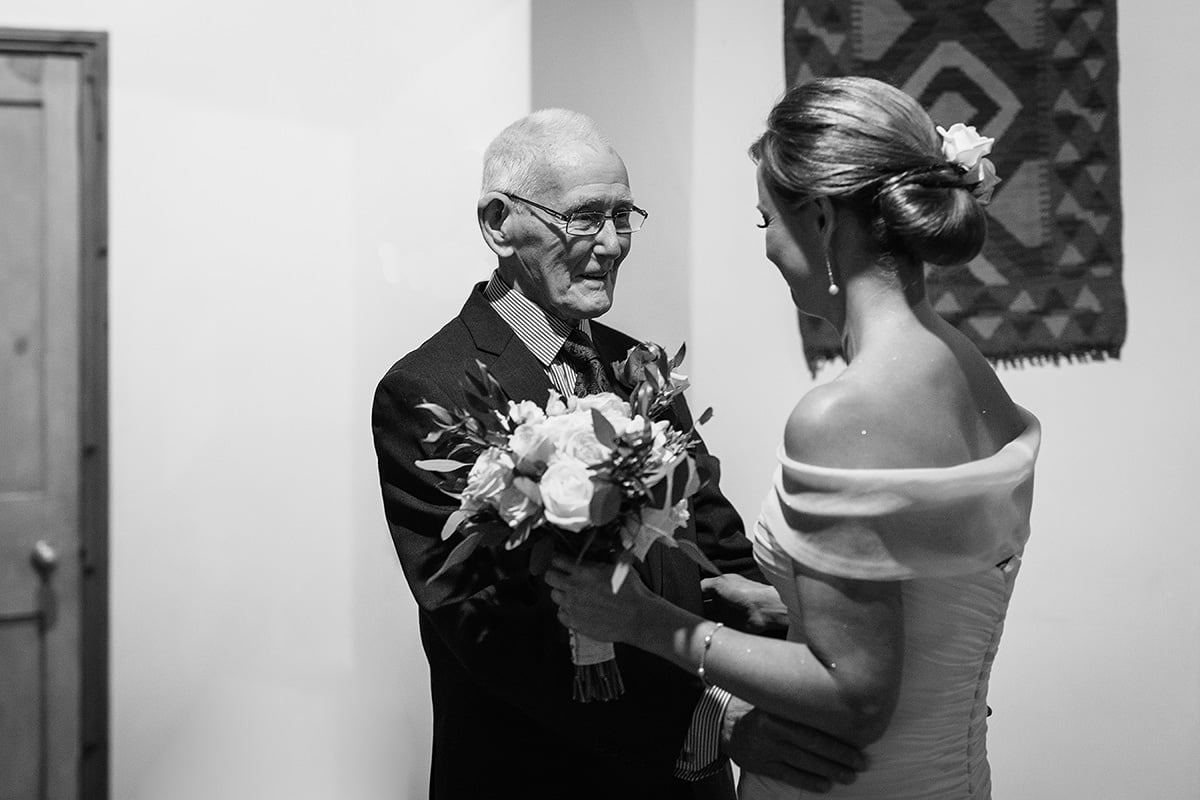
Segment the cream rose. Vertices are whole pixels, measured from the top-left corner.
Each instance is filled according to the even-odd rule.
[[[549,397],[546,406],[546,416],[553,417],[563,415],[567,413],[568,409],[568,404],[558,392],[553,389],[549,390]]]
[[[531,468],[537,464],[544,464],[548,462],[555,451],[555,445],[548,432],[544,423],[526,423],[519,426],[509,439],[509,446],[522,469]]]
[[[989,154],[995,141],[993,138],[980,136],[974,126],[967,126],[962,123],[955,123],[948,130],[938,125],[937,130],[942,137],[942,153],[947,160],[960,166],[967,170],[973,169],[980,158]]]
[[[573,458],[562,457],[552,463],[541,478],[540,489],[546,520],[550,523],[571,531],[578,532],[590,524],[589,510],[594,491],[590,471],[585,464]]]
[[[518,403],[509,400],[509,417],[512,422],[518,425],[534,423],[539,423],[545,419],[546,415],[538,405],[532,401],[528,400],[524,400]]]
[[[470,471],[467,484],[462,496],[462,508],[467,511],[477,510],[490,504],[494,505],[495,501],[511,482],[514,463],[509,453],[493,446],[480,455]]]
[[[509,526],[514,528],[538,510],[538,504],[531,499],[528,495],[515,485],[510,485],[501,492],[495,503],[500,516]]]
[[[619,423],[623,424],[629,419],[631,411],[629,404],[614,393],[608,392],[603,392],[579,398],[576,405],[578,411],[598,410],[615,428]]]
[[[565,455],[576,459],[591,467],[601,464],[609,458],[612,452],[610,448],[600,443],[595,434],[594,428],[590,426],[571,429],[561,444],[561,452]]]

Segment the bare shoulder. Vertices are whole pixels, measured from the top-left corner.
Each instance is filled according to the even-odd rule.
[[[891,433],[893,429],[887,423],[888,407],[868,385],[851,377],[845,377],[815,388],[799,401],[790,415],[785,429],[784,448],[789,458],[806,464],[839,468],[864,468],[898,466],[903,465],[904,460]]]

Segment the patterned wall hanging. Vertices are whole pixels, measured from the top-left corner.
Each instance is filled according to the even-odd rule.
[[[972,338],[984,354],[997,363],[1017,363],[1118,357],[1126,332],[1125,304],[1121,283],[1122,255],[1117,100],[1116,2],[1106,0],[785,0],[785,65],[789,85],[820,76],[859,74],[887,81],[918,99],[939,126],[961,121],[998,140],[992,157],[1002,180],[989,207],[989,239],[982,254],[964,267],[929,271],[929,296],[936,310]],[[800,324],[810,368],[841,354],[833,327],[802,315]]]

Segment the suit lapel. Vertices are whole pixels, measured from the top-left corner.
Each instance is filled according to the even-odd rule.
[[[480,360],[484,362],[512,400],[530,399],[544,406],[552,385],[544,367],[522,342],[512,329],[490,306],[483,294],[484,283],[475,286],[460,314],[460,318],[472,337]]]

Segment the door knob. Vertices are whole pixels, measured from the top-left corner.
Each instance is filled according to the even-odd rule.
[[[47,579],[56,568],[58,563],[58,554],[54,547],[44,540],[38,540],[34,546],[31,556],[31,562],[43,581]]]

